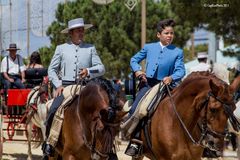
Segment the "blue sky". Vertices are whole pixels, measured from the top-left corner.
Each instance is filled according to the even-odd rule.
[[[30,34],[30,53],[27,53],[27,0],[4,0],[0,0],[2,6],[1,17],[1,30],[2,35],[1,39],[2,45],[2,49],[5,50],[9,47],[9,43],[17,43],[18,47],[21,49],[18,53],[24,57],[26,57],[39,48],[45,46],[49,46],[50,42],[49,38],[45,34],[47,28],[55,18],[55,12],[58,3],[66,1],[64,0],[31,0],[30,7],[30,29],[31,27]],[[12,18],[10,18],[10,1],[12,2],[11,12]],[[10,30],[12,30],[12,34],[10,34]],[[4,54],[8,54],[4,50]]]

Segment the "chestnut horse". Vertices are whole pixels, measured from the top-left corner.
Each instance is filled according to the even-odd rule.
[[[113,89],[111,82],[107,80],[100,78],[95,79],[87,83],[85,87],[80,89],[80,95],[75,97],[64,112],[64,118],[62,130],[60,136],[59,141],[56,147],[56,151],[62,156],[64,160],[79,160],[102,159],[106,159],[114,153],[114,138],[118,131],[120,124],[121,119],[125,113],[121,112],[122,106],[117,105],[116,98],[116,94]],[[110,118],[112,120],[109,120],[109,113],[110,108],[116,108],[116,113],[115,118]]]
[[[148,130],[150,137],[148,142],[145,134],[141,130],[141,138],[143,141],[143,155],[151,159],[164,160],[200,160],[205,147],[209,148],[208,137],[212,137],[215,143],[211,149],[218,150],[222,150],[225,133],[225,128],[229,117],[236,126],[237,123],[233,113],[235,106],[233,99],[233,93],[235,90],[235,85],[231,86],[219,79],[209,72],[193,72],[176,88],[171,93],[168,89],[168,94],[158,105],[158,107],[152,117]],[[141,159],[144,157],[139,157],[137,159]]]

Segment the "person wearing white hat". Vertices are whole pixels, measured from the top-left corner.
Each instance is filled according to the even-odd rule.
[[[209,72],[211,71],[211,67],[207,62],[208,56],[206,52],[198,52],[197,57],[199,64],[190,68],[190,74],[191,72],[204,71],[209,71]]]
[[[3,76],[3,81],[5,92],[5,97],[7,94],[7,90],[10,88],[15,87],[21,89],[25,88],[24,84],[23,84],[25,81],[25,66],[23,62],[23,58],[19,55],[17,54],[17,50],[20,50],[15,43],[11,43],[8,48],[7,51],[9,51],[9,55],[3,58],[1,65],[1,72]]]
[[[68,21],[68,27],[60,32],[70,36],[70,41],[66,43],[57,46],[54,54],[48,69],[48,73],[49,79],[52,83],[55,89],[56,89],[54,95],[55,98],[48,114],[46,125],[46,137],[48,138],[50,130],[54,115],[64,98],[62,94],[65,86],[75,84],[79,78],[93,78],[101,76],[105,73],[105,68],[100,58],[97,53],[95,46],[91,44],[86,43],[85,44],[83,40],[84,36],[84,31],[92,26],[92,24],[85,24],[83,18],[78,18]],[[54,151],[53,146],[47,143],[43,145],[43,149],[45,156],[52,156]]]

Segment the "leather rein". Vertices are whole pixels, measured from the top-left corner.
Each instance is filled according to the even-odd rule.
[[[230,106],[225,103],[219,98],[212,94],[214,93],[210,92],[209,91],[208,95],[204,101],[202,106],[201,109],[205,108],[205,114],[201,122],[203,123],[197,125],[199,126],[201,132],[201,136],[198,141],[195,140],[187,128],[178,112],[177,113],[176,105],[175,105],[168,85],[166,85],[168,95],[169,95],[172,106],[175,113],[181,125],[188,136],[193,143],[200,146],[204,148],[208,148],[208,149],[216,151],[216,149],[211,146],[208,145],[208,143],[204,141],[207,135],[211,135],[214,137],[222,138],[225,137],[226,133],[227,132],[217,132],[208,127],[207,122],[207,109],[210,97],[212,97],[224,105],[223,106],[225,112],[229,118],[231,123],[233,123],[236,129],[239,129],[239,123],[233,113],[233,111]]]

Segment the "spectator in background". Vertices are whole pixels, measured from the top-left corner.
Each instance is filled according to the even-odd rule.
[[[42,61],[41,63],[41,58],[39,52],[35,51],[31,54],[30,58],[30,62],[27,66],[27,68],[43,68]]]
[[[29,88],[33,88],[38,85],[42,83],[44,78],[47,74],[47,69],[44,69],[43,64],[42,66],[41,58],[39,52],[35,51],[31,54],[30,59],[30,61],[28,65],[27,66],[26,73],[25,71],[26,77],[26,82],[27,80],[26,87]]]
[[[121,80],[117,79],[114,79],[113,82],[113,87],[117,93],[122,91]]]
[[[210,66],[207,62],[208,58],[208,56],[206,52],[198,52],[197,57],[199,64],[190,68],[190,74],[191,72],[204,71],[209,71],[210,73],[211,69],[211,64]]]
[[[13,44],[10,44],[8,49],[6,50],[9,51],[9,55],[3,58],[1,65],[1,72],[3,75],[3,81],[5,92],[6,94],[8,89],[13,87],[14,86],[17,88],[21,89],[25,88],[24,84],[23,84],[25,81],[25,66],[23,62],[23,58],[18,54],[17,55],[17,50],[21,50],[19,49],[18,49],[16,44],[15,43],[11,43]]]

